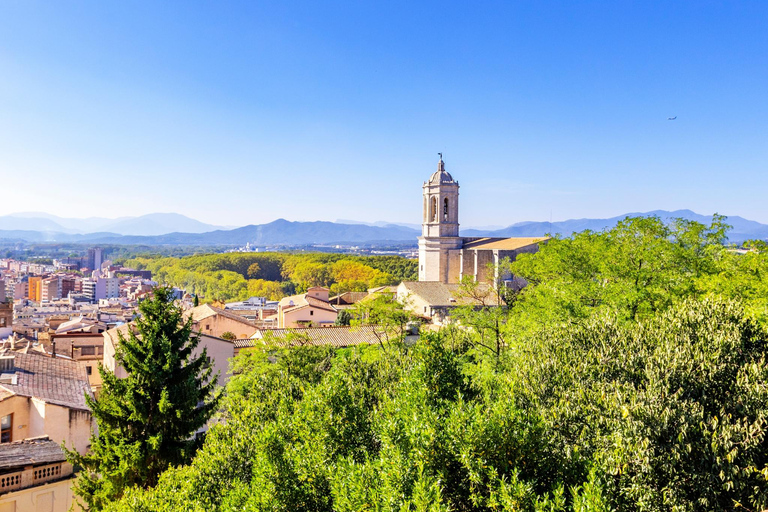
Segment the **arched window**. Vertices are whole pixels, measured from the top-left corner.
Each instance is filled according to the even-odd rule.
[[[448,222],[448,212],[449,206],[448,208],[449,203],[448,198],[445,198],[444,200],[443,211],[443,215],[444,221]]]
[[[438,220],[437,215],[437,201],[435,197],[432,197],[431,204],[431,214],[430,216],[433,222],[435,222]]]

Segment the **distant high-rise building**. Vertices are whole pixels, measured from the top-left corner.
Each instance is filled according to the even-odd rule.
[[[75,288],[76,282],[75,277],[71,276],[62,276],[60,280],[60,294],[62,298],[67,298],[70,292],[75,292]]]
[[[41,300],[46,301],[50,301],[61,298],[60,289],[60,280],[59,276],[52,276],[42,280],[41,290]]]
[[[28,280],[27,297],[30,300],[38,302],[42,300],[42,276],[30,276]]]
[[[103,261],[103,250],[100,248],[89,248],[87,256],[86,267],[90,270],[99,270]]]

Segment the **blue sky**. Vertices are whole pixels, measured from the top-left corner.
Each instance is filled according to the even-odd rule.
[[[463,226],[506,225],[520,221],[614,216],[625,212],[688,208],[706,214],[716,212],[768,222],[768,2],[707,1],[675,2],[447,2],[291,2],[141,2],[0,0],[0,215],[20,211],[44,211],[63,216],[121,216],[173,210],[214,224],[235,225],[266,222],[276,219],[420,222],[421,184],[436,167],[438,150],[444,153],[447,168],[461,184],[460,220]]]

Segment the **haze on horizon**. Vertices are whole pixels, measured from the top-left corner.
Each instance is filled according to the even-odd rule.
[[[444,154],[447,169],[461,183],[461,225],[507,225],[526,220],[605,218],[633,211],[689,209],[703,214],[720,213],[768,223],[768,129],[767,4],[763,2],[590,2],[485,3],[433,2],[239,2],[221,3],[147,2],[30,2],[0,2],[0,189],[4,191],[0,215],[38,210],[64,217],[119,217],[173,211],[207,223],[228,226],[266,223],[275,219],[421,222],[421,184],[435,170],[438,150]]]

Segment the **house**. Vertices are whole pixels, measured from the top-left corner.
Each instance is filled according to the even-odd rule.
[[[98,364],[103,360],[104,348],[104,337],[102,333],[79,332],[72,332],[68,333],[51,335],[51,339],[49,347],[51,354],[55,356],[62,355],[76,361],[84,368],[92,389],[95,393],[100,389],[102,384],[100,374],[98,370]]]
[[[56,443],[65,443],[82,454],[88,449],[90,436],[95,424],[85,401],[86,394],[93,397],[85,370],[76,361],[52,357],[34,352],[25,353],[6,351],[0,354],[0,444],[46,435]]]
[[[73,503],[73,498],[71,488],[73,473],[72,465],[67,462],[65,455],[59,444],[45,436],[0,444],[0,511],[5,512],[39,511],[54,512],[68,512]]]
[[[277,314],[278,328],[289,328],[319,326],[329,326],[335,323],[338,312],[329,301],[329,289],[322,287],[311,287],[303,294],[283,298],[279,301]]]
[[[235,354],[235,346],[233,341],[220,338],[203,333],[199,333],[200,341],[193,353],[194,357],[198,355],[205,349],[211,361],[214,375],[217,375],[217,385],[224,387],[231,376],[229,372],[229,361]],[[104,349],[102,362],[105,368],[121,378],[127,377],[128,373],[118,362],[116,358],[116,352],[120,342],[120,335],[128,339],[130,329],[136,330],[133,322],[103,332],[104,342]]]
[[[191,317],[193,321],[193,329],[197,332],[218,338],[228,332],[234,334],[236,338],[247,338],[254,334],[258,328],[258,325],[242,316],[227,310],[212,306],[208,304],[204,304],[190,309],[185,312],[187,318]]]
[[[386,339],[386,334],[381,326],[367,325],[352,327],[346,326],[270,329],[260,329],[251,338],[235,340],[235,350],[238,354],[241,350],[261,346],[276,346],[280,347],[301,346],[331,346],[337,348],[349,347],[359,345],[372,345],[377,344]]]
[[[481,300],[477,298],[463,297],[458,297],[457,293],[460,289],[460,284],[454,283],[445,283],[437,281],[404,281],[397,288],[397,298],[407,310],[438,325],[448,321],[452,309],[458,306],[472,305],[477,306],[496,306],[500,304],[499,299],[492,286],[482,283],[477,285]]]
[[[366,291],[361,292],[344,292],[328,299],[334,308],[338,310],[350,308],[360,301],[366,298],[370,293]]]

